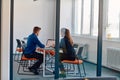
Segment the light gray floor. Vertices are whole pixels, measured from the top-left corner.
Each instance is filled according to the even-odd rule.
[[[14,62],[14,69],[13,67],[14,71],[13,72],[14,76],[14,80],[54,80],[54,77],[46,78],[45,79],[42,75],[42,70],[40,74],[41,75],[34,76],[36,75],[18,75],[17,73],[18,63],[16,62]],[[87,75],[87,77],[95,77],[96,75],[96,65],[86,62],[85,63],[85,67]],[[114,76],[118,77],[118,80],[120,80],[120,72],[118,72],[104,68],[102,68],[102,76],[108,76],[106,77],[110,76]],[[71,76],[67,76],[67,78],[71,78]]]

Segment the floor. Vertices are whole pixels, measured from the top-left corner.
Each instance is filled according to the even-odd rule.
[[[40,74],[41,75],[34,76],[36,75],[18,75],[17,72],[18,63],[16,62],[14,62],[14,71],[13,72],[14,76],[14,80],[54,80],[54,77],[44,78],[42,75],[42,70]],[[87,75],[87,77],[95,77],[96,75],[96,65],[92,64],[88,62],[85,62],[85,67]],[[119,79],[117,80],[120,80],[120,72],[117,72],[106,68],[102,68],[102,76],[108,76],[106,77],[111,76],[115,76]],[[71,77],[72,76],[67,76],[67,78],[73,78],[73,76]],[[76,75],[76,77],[77,77],[77,76]]]

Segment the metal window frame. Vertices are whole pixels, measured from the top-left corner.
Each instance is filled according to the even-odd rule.
[[[91,10],[90,23],[90,36],[94,35],[93,34],[93,30],[94,24],[93,26],[94,22],[94,0],[91,0]]]
[[[90,14],[91,15],[90,18],[90,33],[87,35],[93,36],[93,32],[94,24],[94,0],[91,0]],[[84,35],[83,32],[83,26],[84,28],[83,23],[83,19],[84,11],[83,13],[84,9],[84,0],[81,0],[81,27],[80,25],[81,29],[80,34],[83,35]],[[74,21],[72,21],[72,24],[74,24],[73,26],[75,27],[75,6],[74,8],[75,4],[74,3],[73,7],[74,11],[73,9],[74,12],[72,12],[73,15],[72,16]],[[75,32],[74,28],[71,29]],[[76,1],[74,0],[73,0],[74,2]],[[78,27],[78,26],[77,25],[77,27]]]
[[[81,3],[82,7],[81,14],[82,12],[81,17],[81,35],[90,35],[91,36],[93,30],[91,28],[93,28],[93,20],[92,22],[93,18],[93,15],[92,17],[93,13],[93,8],[92,10],[93,5],[92,5],[93,3],[94,5],[93,0],[91,0],[90,6],[91,4],[90,8],[90,26],[89,24],[90,27],[90,31],[89,29],[90,33],[88,34],[83,34],[83,29],[84,25],[83,27],[84,16],[83,18],[84,14],[84,0],[82,0],[82,5]]]
[[[120,12],[119,14],[119,41],[120,39]]]
[[[2,0],[0,0],[0,80],[1,78],[1,31],[2,25],[1,24],[2,20],[1,16],[2,18]]]
[[[72,27],[73,25],[72,29],[73,33],[72,34],[76,33],[75,32],[75,26],[76,28],[75,24],[75,20],[76,22],[75,17],[75,7],[76,3],[75,5],[75,0],[72,0],[73,4],[72,2],[72,12],[73,10],[72,15]],[[81,0],[81,5],[80,3],[81,7],[81,24],[80,28],[81,26],[80,31],[81,36],[83,32],[83,16],[84,12],[83,14],[84,8],[84,0]],[[78,24],[77,27],[79,27]],[[78,5],[78,4],[77,3],[77,5]],[[73,29],[73,27],[74,27],[74,28]]]
[[[72,16],[71,25],[72,25],[71,29],[71,33],[74,34],[75,32],[75,0],[72,0]]]
[[[11,4],[10,7],[10,80],[13,80],[13,30],[14,32],[13,28],[14,30],[13,24],[14,26],[14,0],[11,0],[10,3]]]
[[[81,35],[83,35],[83,22],[84,10],[84,0],[82,0],[81,5],[81,33],[80,31]]]
[[[75,24],[76,19],[75,21],[76,17],[75,16],[76,12],[76,8],[75,10],[76,6],[76,2],[75,1],[77,0],[72,0],[72,20],[71,25],[72,23],[72,30],[71,28],[72,34],[75,34],[75,28],[76,26],[78,28],[79,26],[81,30],[81,28],[82,27],[77,25],[77,26]],[[82,5],[83,0],[81,0],[81,21],[83,16],[82,15],[82,10],[84,9],[82,7],[83,3]],[[80,34],[82,34],[82,29],[81,31],[80,29]],[[78,4],[77,3],[77,5],[78,5]],[[82,23],[81,24],[82,26]]]

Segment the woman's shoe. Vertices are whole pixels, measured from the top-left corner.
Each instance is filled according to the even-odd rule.
[[[60,73],[59,76],[61,78],[66,78],[66,74],[64,73]]]
[[[63,72],[59,74],[59,77],[62,78],[66,78],[66,74],[67,73]],[[53,71],[53,74],[55,74],[55,71]]]

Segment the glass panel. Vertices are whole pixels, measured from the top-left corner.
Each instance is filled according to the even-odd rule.
[[[99,0],[94,0],[94,11],[93,15],[94,13],[93,24],[93,34],[91,35],[96,36],[98,36],[98,14],[99,10],[98,12],[99,8],[98,9],[99,5]]]
[[[90,20],[91,6],[91,0],[84,0],[84,4],[83,8],[84,6],[83,15],[83,32],[81,33],[86,34],[90,34]]]
[[[91,76],[89,77],[93,76],[92,77],[94,76],[95,78],[96,74],[96,64],[91,64],[90,62],[96,63],[97,49],[97,42],[96,40],[92,40],[87,37],[83,38],[84,37],[73,37],[74,43],[77,43],[81,45],[79,46],[83,46],[84,49],[82,53],[82,58],[87,60],[89,62],[84,62],[85,66],[86,74],[86,76]],[[75,11],[76,9],[75,14],[75,23],[77,24],[74,24],[78,26],[76,27],[75,25],[75,29],[76,33],[79,33],[80,34],[82,30],[82,34],[88,35],[89,33],[90,35],[90,19],[91,15],[90,17],[91,13],[91,4],[93,0],[75,0]],[[98,18],[98,14],[97,13],[99,12],[95,12],[95,11],[99,10],[98,9],[94,11],[96,17],[97,16]],[[82,67],[81,66],[81,71],[83,71]],[[98,7],[98,5],[97,3],[95,6],[95,8],[97,4]],[[99,23],[94,24],[96,25]],[[84,71],[83,74],[81,75],[84,75]],[[84,24],[83,25],[83,26],[80,25]],[[77,73],[76,76],[78,76]],[[82,9],[83,7],[83,11]],[[95,22],[97,22],[96,20]],[[85,4],[82,4],[83,3]]]
[[[108,39],[111,38],[119,38],[119,34],[120,20],[120,5],[118,0],[109,0],[108,13],[108,26],[106,28],[106,36]]]
[[[53,75],[54,76],[53,72],[55,67],[54,64],[55,58],[49,54],[44,55],[46,56],[41,55],[47,53],[52,53],[53,56],[55,48],[52,48],[52,45],[54,45],[54,40],[55,36],[54,31],[56,24],[56,0],[15,0],[14,3],[14,33],[13,38],[14,36],[13,47],[14,48],[13,51],[14,51],[13,56],[14,59],[13,64],[13,80],[52,80],[54,79]],[[42,48],[38,42],[37,43],[36,37],[38,37],[38,39],[41,43],[45,45],[47,47],[45,48],[53,52],[44,52],[46,51],[39,49]],[[33,34],[33,28],[36,26],[41,27],[40,33],[39,35]],[[26,49],[25,50],[24,54],[28,54],[27,56],[23,56],[23,52],[24,48]],[[44,78],[47,76],[52,76],[49,78]],[[44,63],[41,65],[42,61]],[[51,43],[51,44],[48,43],[52,42]],[[29,38],[27,37],[30,36]],[[26,47],[27,45],[27,48],[25,48]],[[36,30],[35,28],[34,30]],[[38,74],[40,75],[37,75]]]
[[[120,79],[120,71],[119,73],[120,69],[120,59],[119,61],[120,57],[120,43],[116,41],[103,40],[103,44],[102,53],[103,51],[102,58],[102,66],[106,66],[106,68],[104,67],[102,67],[102,76],[113,76],[118,77],[118,80]],[[114,39],[119,38],[119,25],[120,15],[119,17],[120,13],[120,3],[119,5],[120,1],[118,0],[107,0],[105,4],[107,5],[105,6],[109,9],[105,12],[109,11],[107,12],[109,13],[104,15],[108,16],[108,26],[106,26],[106,35],[105,35],[107,39],[116,38]],[[104,9],[106,9],[105,7]]]

